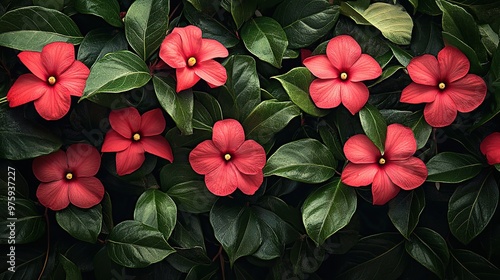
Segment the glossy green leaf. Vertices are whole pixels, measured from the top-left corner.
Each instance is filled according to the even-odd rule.
[[[245,21],[249,19],[254,13],[256,8],[256,1],[234,0],[221,0],[221,6],[229,12],[230,12],[238,30],[241,27]]]
[[[495,280],[500,278],[500,269],[498,268],[482,256],[478,254],[471,251],[459,249],[455,249],[450,251],[450,270],[449,268],[450,275],[450,279],[467,280]]]
[[[35,205],[32,201],[18,197],[15,195],[4,196],[0,196],[0,207],[5,210],[1,212],[0,217],[0,244],[26,244],[38,240],[45,234],[46,224],[43,215],[37,210]],[[7,191],[1,195],[8,195]],[[11,187],[16,185],[9,184]]]
[[[216,121],[223,119],[222,109],[219,103],[216,98],[207,93],[201,92],[194,92],[195,98],[193,116],[193,127],[196,129],[206,130],[211,132],[213,126]]]
[[[432,127],[426,122],[422,111],[418,111],[408,115],[403,124],[411,128],[414,134],[415,138],[417,142],[417,149],[423,148],[426,144],[432,132]]]
[[[325,240],[347,225],[350,221],[356,210],[357,206],[357,198],[355,190],[351,187],[346,186],[341,182],[340,178],[335,178],[333,181],[317,189],[306,198],[302,207],[302,219],[309,237],[318,245],[322,245]]]
[[[77,59],[85,64],[90,68],[93,64],[104,56],[108,53],[114,52],[122,50],[126,50],[128,46],[125,36],[123,32],[117,32],[111,29],[94,29],[86,34],[78,49]]]
[[[448,203],[448,221],[452,234],[463,243],[467,244],[482,232],[489,223],[493,216],[498,205],[499,194],[498,185],[492,173],[488,173],[477,177],[470,181],[457,187],[450,199]]]
[[[129,51],[116,51],[118,52],[108,53],[92,66],[90,74],[87,80],[82,99],[88,98],[98,93],[118,93],[141,87],[147,83],[151,78],[147,65],[136,55]]]
[[[328,148],[332,153],[336,159],[341,160],[346,160],[343,152],[343,146],[341,142],[340,137],[338,130],[335,126],[330,126],[330,123],[325,122],[318,127],[319,133],[323,142]]]
[[[120,27],[123,25],[122,21],[120,17],[120,6],[117,0],[94,0],[90,1],[86,0],[74,0],[74,6],[77,11],[82,14],[89,14],[97,16],[103,19],[111,25],[116,27]]]
[[[383,70],[383,71],[380,77],[372,84],[370,84],[370,88],[371,87],[380,83],[388,79],[392,76],[399,70],[404,69],[404,67],[402,66],[396,65],[392,65],[394,66],[390,66]]]
[[[46,44],[57,41],[78,44],[82,41],[83,37],[75,22],[68,16],[58,11],[37,6],[32,6],[15,9],[7,12],[0,17],[0,46],[16,49],[18,50],[41,51]]]
[[[99,234],[100,234],[102,225],[102,206],[100,204],[88,209],[84,209],[71,205],[63,210],[56,212],[56,220],[60,227],[62,228],[72,236],[80,240],[91,243],[95,243]]]
[[[175,83],[172,79],[155,76],[154,75],[153,80],[156,96],[162,107],[172,118],[181,132],[184,134],[189,135],[193,133],[193,112],[194,104],[193,93],[191,90],[187,90],[177,93],[175,90]]]
[[[333,156],[326,146],[317,140],[308,138],[287,143],[281,146],[268,160],[266,165],[263,170],[265,176],[269,176],[274,175],[306,183],[320,183],[325,181],[334,176],[337,163]]]
[[[66,275],[65,279],[68,280],[78,280],[82,279],[82,277],[80,269],[70,260],[63,255],[59,254],[59,261],[61,264],[64,270]]]
[[[272,77],[279,81],[292,101],[301,109],[305,112],[313,116],[320,117],[325,115],[329,112],[326,110],[320,109],[315,106],[309,94],[309,87],[314,78],[307,68],[303,67],[297,67],[284,74],[278,76]]]
[[[406,67],[410,62],[412,58],[412,57],[408,52],[404,50],[400,47],[399,46],[394,44],[389,43],[387,44],[393,53],[396,59],[402,66]]]
[[[152,53],[156,51],[165,37],[169,21],[169,16],[170,0],[136,0],[130,6],[124,19],[126,38],[130,45],[140,57],[144,60],[151,56]]]
[[[138,221],[126,220],[115,226],[108,238],[107,243],[108,256],[115,262],[122,266],[134,268],[146,267],[151,264],[159,262],[175,251],[167,242],[162,233],[157,230]]]
[[[474,157],[468,154],[463,154],[451,152],[444,152],[436,155],[427,162],[428,175],[427,180],[429,182],[454,183],[459,183],[475,177],[481,171],[482,167],[481,163]]]
[[[385,120],[376,107],[372,105],[367,103],[359,112],[359,116],[362,127],[366,135],[377,147],[383,154],[387,130],[387,125]]]
[[[389,202],[389,206],[388,215],[396,229],[406,238],[408,239],[415,228],[419,222],[419,220],[425,206],[425,194],[423,188],[418,188],[411,191],[400,191],[398,195],[393,199]]]
[[[261,60],[269,63],[277,68],[281,68],[281,63],[286,49],[288,45],[287,37],[280,24],[272,18],[266,17],[258,17],[260,18],[251,19],[241,28],[241,37],[246,47],[249,51],[251,53]]]
[[[161,191],[152,189],[146,191],[138,198],[134,212],[134,220],[142,222],[144,224],[159,230],[165,236],[165,240],[169,238],[175,226],[177,218],[177,208],[175,203],[168,195]]]

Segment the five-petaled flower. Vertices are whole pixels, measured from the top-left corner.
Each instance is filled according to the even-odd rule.
[[[81,208],[89,208],[99,204],[104,195],[104,188],[100,180],[95,177],[100,167],[101,158],[99,153],[96,148],[90,145],[81,143],[71,145],[66,152],[59,150],[51,154],[35,158],[32,166],[34,175],[41,182],[36,192],[36,196],[42,205],[55,211],[66,208],[70,203]]]
[[[113,111],[109,114],[109,120],[111,128],[106,135],[101,150],[103,152],[116,152],[116,170],[118,175],[122,176],[133,172],[140,168],[145,159],[145,152],[152,154],[165,159],[171,162],[173,161],[173,154],[169,143],[161,134],[164,130],[166,126],[166,122],[163,116],[161,109],[157,108],[146,112],[141,116],[136,108],[130,107]]]
[[[341,176],[341,180],[346,184],[350,186],[357,187],[365,186],[372,184],[373,205],[383,205],[397,195],[401,189],[406,190],[411,190],[416,188],[423,184],[427,177],[428,172],[426,166],[423,161],[413,156],[417,147],[415,138],[411,129],[399,124],[392,124],[387,127],[387,132],[383,154],[366,135],[355,135],[348,139],[344,146],[344,153],[349,162],[344,169]]]
[[[82,62],[75,60],[74,48],[72,44],[61,42],[55,42],[45,45],[41,52],[27,51],[20,52],[18,56],[21,61],[33,74],[24,74],[19,77],[10,89],[7,95],[10,107],[16,107],[34,101],[35,108],[42,118],[49,120],[56,120],[61,118],[67,114],[70,108],[71,102],[71,96],[81,97],[90,71]]]
[[[464,113],[470,112],[477,108],[485,99],[487,88],[483,79],[476,75],[468,73],[470,66],[469,60],[462,52],[451,46],[447,46],[438,53],[437,60],[434,56],[427,54],[413,58],[410,62],[407,67],[408,72],[413,82],[403,89],[400,101],[406,103],[415,104],[426,103],[424,110],[424,116],[429,125],[436,127],[444,127],[450,125],[455,119],[457,115],[457,111]]]
[[[182,28],[176,27],[164,40],[161,45],[159,55],[162,60],[171,67],[176,69],[177,84],[176,89],[177,92],[193,87],[201,78],[206,81],[211,88],[223,85],[227,79],[227,74],[225,68],[219,63],[214,60],[214,58],[223,58],[228,56],[228,50],[219,42],[215,40],[202,38],[202,32],[200,28],[191,25]]]
[[[194,171],[199,174],[205,175],[205,182],[209,191],[218,196],[225,196],[231,194],[238,188],[245,194],[252,195],[258,190],[263,181],[263,168],[266,162],[266,154],[262,146],[253,140],[245,140],[245,136],[243,128],[238,121],[231,119],[226,119],[214,123],[213,130],[212,140],[206,140],[197,145],[191,152],[189,156],[189,161]]]
[[[351,37],[347,35],[341,35],[331,39],[327,46],[326,55],[317,55],[306,58],[303,63],[317,78],[310,85],[309,90],[311,98],[317,107],[325,109],[335,108],[342,103],[353,115],[361,110],[366,103],[369,97],[369,90],[362,81],[374,79],[380,76],[382,72],[380,65],[370,56],[366,54],[362,54],[361,48],[357,42]]]
[[[486,156],[487,160],[490,165],[500,164],[500,132],[495,132],[489,135],[481,142],[480,147],[481,152]]]

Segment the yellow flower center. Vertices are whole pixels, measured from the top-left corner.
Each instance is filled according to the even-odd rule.
[[[73,178],[73,174],[69,172],[68,172],[65,177],[66,177],[67,180],[71,180]]]
[[[196,59],[197,58],[191,57],[187,60],[187,63],[189,67],[193,67],[196,63],[197,62]]]
[[[387,162],[386,161],[384,158],[380,158],[379,160],[379,164],[382,165],[383,165]]]
[[[141,138],[140,134],[139,133],[135,133],[133,136],[133,140],[135,141],[139,141]]]
[[[438,88],[441,90],[444,90],[446,87],[445,83],[442,82],[438,84]]]
[[[229,154],[225,154],[224,157],[225,160],[228,161],[231,159],[231,155]]]
[[[347,73],[343,72],[340,74],[340,79],[343,80],[347,80],[348,76]]]
[[[47,82],[51,85],[54,85],[56,82],[56,78],[54,76],[50,76],[47,81],[49,81]]]

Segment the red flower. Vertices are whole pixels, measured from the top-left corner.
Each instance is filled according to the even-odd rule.
[[[216,122],[213,127],[213,131],[212,140],[206,140],[197,145],[191,152],[189,156],[189,161],[194,171],[199,174],[205,175],[205,182],[209,191],[218,196],[225,196],[231,194],[238,188],[244,193],[248,195],[253,195],[258,189],[263,181],[263,168],[266,162],[266,155],[262,146],[253,140],[245,140],[244,130],[238,121],[231,119],[227,119]]]
[[[215,40],[202,38],[202,32],[200,28],[191,25],[183,28],[174,28],[172,32],[165,38],[161,45],[159,55],[162,60],[171,67],[176,69],[177,84],[176,91],[178,92],[192,87],[201,79],[205,80],[211,88],[221,86],[226,82],[227,78],[226,69],[219,63],[212,59],[215,58],[228,56],[228,51],[222,44]]]
[[[116,168],[118,176],[129,174],[139,169],[145,159],[144,151],[172,162],[173,156],[171,148],[167,140],[161,134],[166,126],[166,122],[160,109],[156,109],[146,112],[141,116],[136,108],[131,107],[112,111],[109,116],[111,128],[106,134],[103,145],[101,149],[102,152],[117,152],[116,157]]]
[[[40,116],[47,120],[56,120],[62,118],[69,110],[71,103],[71,96],[81,97],[90,71],[82,62],[75,60],[74,48],[72,44],[60,42],[55,42],[45,45],[41,52],[25,51],[21,52],[18,56],[21,61],[33,74],[24,74],[19,77],[10,89],[7,95],[10,107],[15,107],[33,101],[36,109]]]
[[[442,127],[450,125],[455,119],[457,115],[457,111],[465,113],[470,112],[477,108],[485,99],[487,88],[485,82],[479,76],[472,74],[467,74],[470,68],[470,64],[466,56],[456,48],[448,46],[439,51],[436,59],[434,56],[426,54],[412,59],[407,67],[408,72],[413,82],[403,89],[400,101],[413,104],[426,103],[424,111],[425,120],[433,127]]]
[[[94,177],[99,169],[101,160],[100,155],[96,148],[87,144],[73,144],[68,148],[66,152],[60,150],[51,154],[35,158],[33,162],[33,172],[37,179],[41,182],[36,192],[36,196],[42,205],[55,211],[66,208],[70,203],[81,208],[89,208],[98,204],[102,199],[104,195],[104,188],[100,180]]]
[[[481,152],[485,155],[490,165],[500,164],[500,132],[497,132],[493,133],[488,136],[481,142],[480,147]]]
[[[373,205],[383,205],[398,194],[400,189],[409,190],[416,188],[422,184],[427,179],[427,169],[425,164],[419,159],[413,156],[417,147],[415,138],[411,129],[398,124],[390,124],[387,129],[387,135],[385,143],[385,152],[381,153],[379,149],[373,144],[366,135],[356,135],[352,137],[345,143],[344,152],[349,162],[342,172],[341,179],[345,184],[355,187],[366,186],[372,184]]]
[[[380,65],[369,55],[361,53],[361,49],[358,43],[351,37],[347,35],[340,35],[330,40],[327,46],[326,55],[318,55],[307,58],[303,61],[304,65],[319,79],[315,79],[311,84],[309,88],[311,98],[317,107],[325,109],[335,108],[342,103],[353,115],[358,112],[367,102],[369,95],[368,87],[360,81],[375,79],[380,76],[382,72]]]

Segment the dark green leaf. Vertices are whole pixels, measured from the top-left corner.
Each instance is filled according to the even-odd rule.
[[[474,157],[470,155],[451,152],[444,152],[436,155],[427,162],[428,175],[427,180],[429,182],[454,183],[459,183],[475,177],[482,169],[481,163]]]
[[[56,212],[56,220],[59,225],[72,236],[80,240],[91,243],[95,243],[100,232],[101,232],[102,222],[102,206],[99,204],[89,209],[84,209],[71,205],[63,210]]]
[[[411,235],[409,241],[406,242],[405,247],[409,255],[425,267],[434,273],[442,279],[445,277],[445,271],[450,257],[447,244],[443,237],[434,231],[428,228],[418,227]]]
[[[86,0],[75,0],[74,5],[75,9],[80,13],[85,14],[89,14],[94,15],[100,17],[106,21],[111,25],[117,27],[121,27],[123,24],[119,15],[120,11],[120,6],[117,0],[94,0],[90,1]]]
[[[71,261],[63,255],[59,254],[59,261],[61,264],[65,272],[66,276],[65,280],[77,280],[82,279],[82,276],[79,268]]]
[[[408,239],[413,231],[417,225],[419,221],[420,216],[425,206],[425,194],[422,187],[411,191],[402,191],[393,199],[389,202],[389,206],[388,215],[391,220],[393,224],[404,237]]]
[[[383,154],[387,130],[387,125],[385,120],[376,107],[372,105],[367,103],[359,112],[359,116],[362,127],[366,135],[379,149]]]
[[[404,67],[402,66],[396,65],[392,65],[394,66],[390,66],[383,70],[382,74],[381,75],[374,83],[370,84],[370,87],[374,87],[373,86],[378,84],[389,78],[393,75],[399,70],[404,69]]]
[[[278,216],[284,221],[289,224],[293,226],[297,231],[304,232],[304,227],[301,219],[301,215],[300,211],[279,198],[274,196],[267,195],[260,198],[257,205],[272,212]],[[282,179],[292,183],[297,183],[286,179]]]
[[[341,142],[339,133],[336,127],[335,126],[331,126],[326,122],[324,122],[318,127],[320,136],[324,143],[332,153],[336,159],[341,160],[345,160],[345,157],[343,151],[343,147]]]
[[[496,280],[500,278],[500,270],[486,259],[480,255],[471,251],[465,250],[458,249],[450,251],[450,279],[467,280]]]
[[[249,19],[254,13],[256,8],[256,1],[236,0],[222,0],[221,6],[229,12],[230,12],[236,24],[237,29],[239,29],[245,21]]]
[[[408,65],[412,58],[412,56],[407,52],[400,47],[394,44],[388,43],[389,48],[390,48],[394,55],[394,56],[401,65],[405,67]]]
[[[206,130],[211,132],[213,126],[216,121],[223,119],[222,109],[219,103],[216,98],[207,93],[201,92],[194,92],[195,98],[193,116],[193,127],[196,129]]]
[[[292,264],[293,272],[294,275],[300,275],[313,273],[317,271],[321,265],[325,257],[325,251],[322,247],[318,247],[309,239],[305,238],[301,240],[297,240],[292,247],[290,253],[290,260]]]
[[[177,208],[175,203],[168,195],[163,192],[158,190],[151,189],[144,192],[137,201],[134,212],[134,220],[139,221],[162,232],[166,239],[169,238],[175,226],[177,218]]]
[[[436,55],[444,46],[441,32],[442,28],[440,24],[428,16],[422,15],[413,18],[415,24],[412,39],[411,48],[414,54],[417,55],[429,54]]]
[[[26,244],[37,240],[45,234],[46,226],[45,220],[42,215],[36,208],[32,201],[25,199],[18,198],[14,195],[4,196],[0,196],[0,207],[5,210],[0,213],[1,220],[0,225],[0,244]],[[8,195],[7,191],[4,195]],[[11,212],[14,215],[10,215]]]
[[[192,268],[187,275],[185,279],[186,280],[211,280],[217,271],[219,270],[219,266],[214,262],[212,264],[208,265],[199,265]]]
[[[123,50],[127,50],[128,46],[126,39],[123,32],[117,32],[111,29],[94,29],[87,33],[82,42],[78,50],[77,59],[85,64],[90,67],[97,61],[102,58],[106,54],[112,52]]]
[[[203,233],[199,217],[196,215],[180,212],[178,217],[176,226],[170,238],[171,241],[182,248],[200,248],[206,252]]]
[[[199,265],[210,265],[212,261],[208,257],[205,251],[200,247],[191,248],[187,249],[183,248],[177,248],[176,252],[172,254],[167,257],[166,261],[176,269],[184,273],[188,273],[194,266]]]
[[[56,10],[61,11],[63,10],[64,2],[64,0],[33,0],[33,5],[37,6],[41,6],[47,8]]]
[[[417,142],[417,149],[423,148],[427,142],[430,136],[432,131],[432,127],[426,122],[422,111],[417,111],[407,116],[403,123],[405,125],[411,128],[414,134],[415,138]]]
[[[193,148],[203,140],[211,139],[212,135],[211,131],[201,130],[194,130],[192,135],[186,135],[182,134],[178,128],[174,127],[175,128],[170,129],[165,136],[168,141],[173,148],[178,147],[189,147]]]

